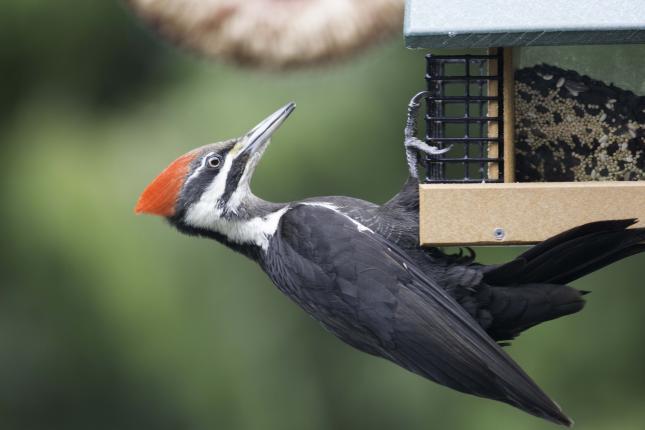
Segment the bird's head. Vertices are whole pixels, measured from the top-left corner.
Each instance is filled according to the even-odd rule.
[[[296,107],[294,103],[289,103],[266,118],[242,137],[207,145],[188,152],[174,161],[150,183],[141,195],[135,208],[135,213],[145,213],[165,217],[180,228],[200,230],[217,230],[218,225],[228,220],[246,219],[259,215],[254,210],[260,210],[263,202],[255,197],[250,190],[250,181],[257,164],[270,141],[272,135]]]

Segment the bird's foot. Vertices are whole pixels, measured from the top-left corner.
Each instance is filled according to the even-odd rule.
[[[422,91],[413,96],[410,101],[408,105],[408,111],[406,121],[406,126],[404,130],[404,134],[406,142],[410,138],[415,137],[417,132],[417,114],[419,109],[421,105],[421,100],[430,93],[427,91]]]
[[[422,91],[413,96],[408,105],[408,112],[406,122],[406,126],[404,130],[404,143],[410,176],[414,178],[418,177],[417,167],[418,161],[418,157],[419,151],[428,155],[441,155],[451,150],[452,146],[445,148],[440,148],[429,145],[416,137],[418,129],[417,118],[418,111],[421,105],[421,101],[430,93],[427,91]]]

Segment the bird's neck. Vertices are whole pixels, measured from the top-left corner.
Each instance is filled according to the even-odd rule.
[[[251,193],[248,194],[240,204],[236,206],[234,210],[230,209],[223,214],[223,218],[230,220],[234,220],[241,221],[265,217],[275,212],[280,210],[289,205],[289,203],[276,203],[267,201],[258,197]]]
[[[383,205],[383,207],[388,208],[398,207],[414,211],[418,210],[419,198],[419,179],[410,175],[399,192]]]
[[[219,213],[215,208],[211,214],[205,214],[202,219],[188,221],[184,219],[178,222],[171,221],[178,229],[184,233],[212,238],[232,249],[258,261],[267,250],[271,239],[276,231],[281,217],[289,207],[289,203],[272,203],[259,198],[249,193],[236,207],[234,211],[230,210]]]

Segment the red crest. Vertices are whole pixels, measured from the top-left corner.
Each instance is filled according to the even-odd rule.
[[[168,217],[174,215],[176,202],[188,171],[190,163],[194,158],[194,153],[189,153],[180,157],[172,163],[148,185],[141,195],[135,207],[135,214],[143,213]]]

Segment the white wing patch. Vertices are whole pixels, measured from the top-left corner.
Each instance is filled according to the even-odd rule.
[[[359,232],[369,232],[373,234],[375,232],[369,228],[358,221],[352,218],[348,215],[340,211],[338,207],[330,203],[326,202],[304,202],[300,204],[311,206],[323,207],[331,210],[343,216],[352,222],[357,228]]]

